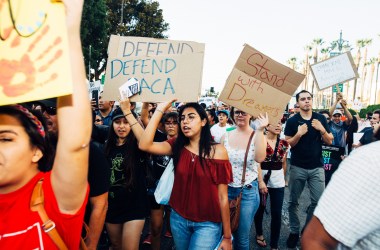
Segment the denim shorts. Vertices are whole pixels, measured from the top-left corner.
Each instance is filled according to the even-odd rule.
[[[179,215],[173,208],[170,217],[170,221],[171,229],[176,249],[177,250],[186,250],[190,249],[203,250],[207,250],[214,249],[217,245],[219,241],[222,234],[222,223],[208,222],[210,221],[200,222],[196,222],[188,220]]]

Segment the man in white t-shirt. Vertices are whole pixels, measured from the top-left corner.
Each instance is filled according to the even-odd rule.
[[[378,141],[362,147],[352,152],[341,164],[339,168],[334,174],[330,182],[319,201],[318,205],[315,210],[314,215],[307,227],[302,237],[302,250],[333,249],[380,249],[380,157],[380,141]]]
[[[212,135],[215,142],[219,143],[222,137],[226,132],[227,128],[228,128],[232,127],[228,124],[227,123],[229,116],[229,111],[227,110],[220,110],[216,112],[218,119],[218,123],[213,126],[212,127],[210,130]]]

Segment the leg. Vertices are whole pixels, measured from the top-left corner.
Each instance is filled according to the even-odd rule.
[[[123,224],[116,224],[106,223],[106,226],[107,230],[111,245],[111,249],[114,250],[121,250],[122,248],[122,238],[123,228]]]
[[[221,223],[209,222],[193,222],[194,224],[194,231],[191,236],[190,244],[188,249],[207,250],[214,249],[217,245],[221,237],[222,233],[222,225]]]
[[[270,246],[275,249],[278,248],[278,243],[280,235],[281,224],[282,220],[281,219],[283,202],[284,198],[284,188],[268,188],[270,196],[271,208],[271,231]]]
[[[123,227],[122,244],[123,250],[138,250],[139,248],[139,244],[142,231],[144,226],[145,220],[146,219],[141,219],[143,220],[134,220],[123,223]]]
[[[289,196],[289,205],[288,209],[289,211],[290,233],[293,234],[299,234],[300,223],[298,214],[299,198],[304,188],[307,177],[307,170],[291,165],[290,173],[289,188],[290,193]]]
[[[151,248],[154,250],[158,250],[160,249],[160,245],[161,233],[163,225],[163,206],[162,206],[158,209],[152,209],[151,212],[151,216],[150,220],[151,230],[152,241]]]
[[[178,214],[175,210],[172,210],[171,213],[170,217],[170,221],[175,247],[178,250],[188,250],[189,248],[190,243],[191,235],[192,234],[189,226],[189,221],[184,218]]]
[[[241,206],[239,226],[237,230],[234,234],[234,249],[238,250],[241,249],[249,249],[250,242],[249,241],[251,227],[253,223],[254,217],[258,208],[260,200],[259,196],[258,185],[257,181],[252,181],[252,188],[248,189],[244,188],[241,202]]]
[[[266,243],[263,234],[263,230],[262,225],[265,208],[262,204],[262,196],[260,193],[260,204],[258,209],[254,217],[255,228],[256,230],[256,240],[257,244],[261,247],[266,247]]]
[[[170,218],[171,208],[168,206],[167,206],[164,208],[165,212],[165,224],[166,228],[165,237],[172,238],[172,236],[170,224]]]
[[[308,184],[310,191],[310,195],[311,203],[308,209],[308,212],[305,224],[305,227],[312,217],[313,213],[320,198],[325,188],[325,173],[323,168],[317,168],[315,169],[309,170],[309,175]]]

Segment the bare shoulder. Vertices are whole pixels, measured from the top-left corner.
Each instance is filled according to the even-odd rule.
[[[221,144],[215,144],[213,147],[213,152],[214,150],[213,154],[214,153],[212,158],[214,159],[227,160],[228,160],[228,154],[226,148]]]

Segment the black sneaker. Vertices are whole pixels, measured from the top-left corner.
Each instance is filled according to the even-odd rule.
[[[297,245],[299,238],[299,234],[296,234],[290,233],[288,238],[287,241],[287,247],[290,248],[295,248]]]

